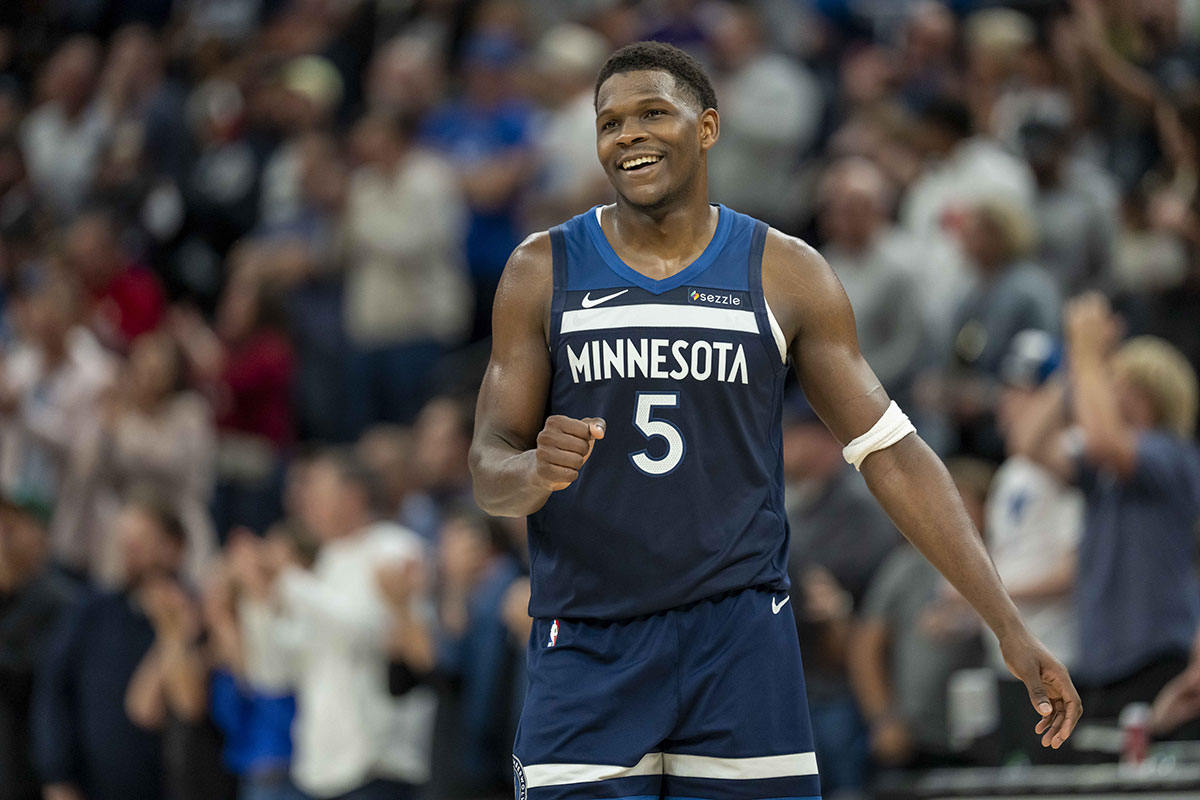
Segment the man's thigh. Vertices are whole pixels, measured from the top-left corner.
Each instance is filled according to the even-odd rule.
[[[606,624],[535,619],[529,647],[529,686],[514,746],[515,789],[518,800],[596,800],[600,798],[659,798],[661,789],[662,756],[657,747],[671,729],[678,707],[675,636],[665,614],[634,621]]]

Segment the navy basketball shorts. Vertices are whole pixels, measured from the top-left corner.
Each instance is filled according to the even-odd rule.
[[[819,785],[796,627],[786,593],[748,589],[687,607],[629,621],[610,623],[535,619],[529,649],[529,687],[514,746],[516,800],[572,800],[686,798],[705,800],[761,800],[768,798],[819,800]]]

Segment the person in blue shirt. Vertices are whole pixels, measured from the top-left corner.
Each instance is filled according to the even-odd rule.
[[[519,196],[533,175],[531,139],[532,105],[516,96],[512,87],[514,65],[520,53],[516,43],[500,35],[479,35],[466,43],[463,60],[463,95],[436,108],[423,123],[423,141],[442,153],[458,171],[463,192],[469,202],[470,218],[465,250],[476,293],[476,306],[472,341],[487,336],[493,299],[507,253],[520,243]]]
[[[1141,335],[1120,345],[1121,323],[1102,295],[1090,292],[1070,302],[1065,313],[1069,380],[1058,388],[1060,403],[1073,414],[1076,431],[1043,444],[1038,458],[1081,488],[1085,496],[1085,518],[1077,571],[1076,598],[1080,632],[1080,651],[1076,671],[1090,708],[1099,718],[1116,718],[1125,704],[1151,701],[1168,682],[1186,668],[1190,648],[1200,624],[1200,585],[1195,566],[1198,553],[1197,526],[1200,521],[1200,455],[1194,441],[1198,402],[1197,375],[1182,354],[1164,340]]]

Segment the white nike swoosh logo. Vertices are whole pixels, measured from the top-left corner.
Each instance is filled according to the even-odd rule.
[[[586,309],[594,307],[613,299],[629,291],[629,289],[625,289],[604,297],[591,300],[589,291],[581,301],[582,308]]]
[[[783,601],[777,604],[775,599],[776,598],[772,597],[771,602],[772,612],[777,615],[782,608],[790,601],[790,595],[784,597]]]

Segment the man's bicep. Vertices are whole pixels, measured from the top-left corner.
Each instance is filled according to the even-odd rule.
[[[795,370],[809,403],[837,438],[845,444],[870,429],[888,407],[889,399],[874,372],[864,359],[859,348],[853,312],[842,286],[823,258],[812,251],[793,273],[793,279],[804,283],[789,295],[797,299],[800,328],[792,342],[791,353]]]
[[[544,243],[534,236],[516,251],[506,267],[499,286],[493,311],[493,336],[491,357],[483,380],[477,404],[476,419],[477,442],[481,436],[499,437],[518,449],[531,449],[544,423],[551,371],[546,329],[552,285],[548,236]]]

